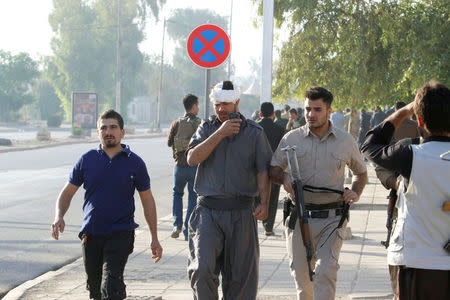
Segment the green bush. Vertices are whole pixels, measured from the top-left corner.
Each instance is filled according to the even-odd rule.
[[[50,127],[60,127],[60,126],[62,123],[63,119],[61,115],[57,114],[51,114],[53,115],[49,115],[47,119],[47,126]]]
[[[71,130],[71,134],[74,136],[81,136],[85,133],[84,132],[83,128],[82,128],[78,126],[72,126]]]

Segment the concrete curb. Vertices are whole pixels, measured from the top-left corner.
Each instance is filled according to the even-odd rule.
[[[52,279],[56,276],[68,271],[74,269],[77,265],[82,264],[82,258],[78,258],[73,262],[60,268],[60,269],[54,271],[50,271],[34,279],[27,281],[11,290],[6,294],[3,300],[13,300],[20,299],[24,295],[26,291],[38,284],[44,281]]]

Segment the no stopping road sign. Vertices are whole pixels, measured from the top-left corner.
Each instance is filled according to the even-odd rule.
[[[230,51],[230,39],[223,29],[215,25],[209,24],[205,24],[194,29],[189,36],[187,42],[187,50],[190,58],[195,64],[203,68],[214,68],[220,65],[228,58]]]

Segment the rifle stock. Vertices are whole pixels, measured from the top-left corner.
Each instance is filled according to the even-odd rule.
[[[311,236],[308,218],[306,215],[306,211],[304,203],[303,192],[303,188],[301,180],[296,179],[292,184],[294,189],[295,195],[295,204],[299,221],[300,228],[304,247],[305,247],[306,251],[306,256],[308,265],[309,273],[310,280],[313,281],[313,275],[315,274],[311,266],[311,262],[313,255],[313,251],[312,247]]]

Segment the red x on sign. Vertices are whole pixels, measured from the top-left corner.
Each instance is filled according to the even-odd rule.
[[[209,24],[202,25],[194,29],[188,37],[187,45],[187,49],[189,56],[194,63],[203,68],[213,68],[222,64],[228,57],[230,50],[230,42],[229,38],[223,29],[215,25]]]

